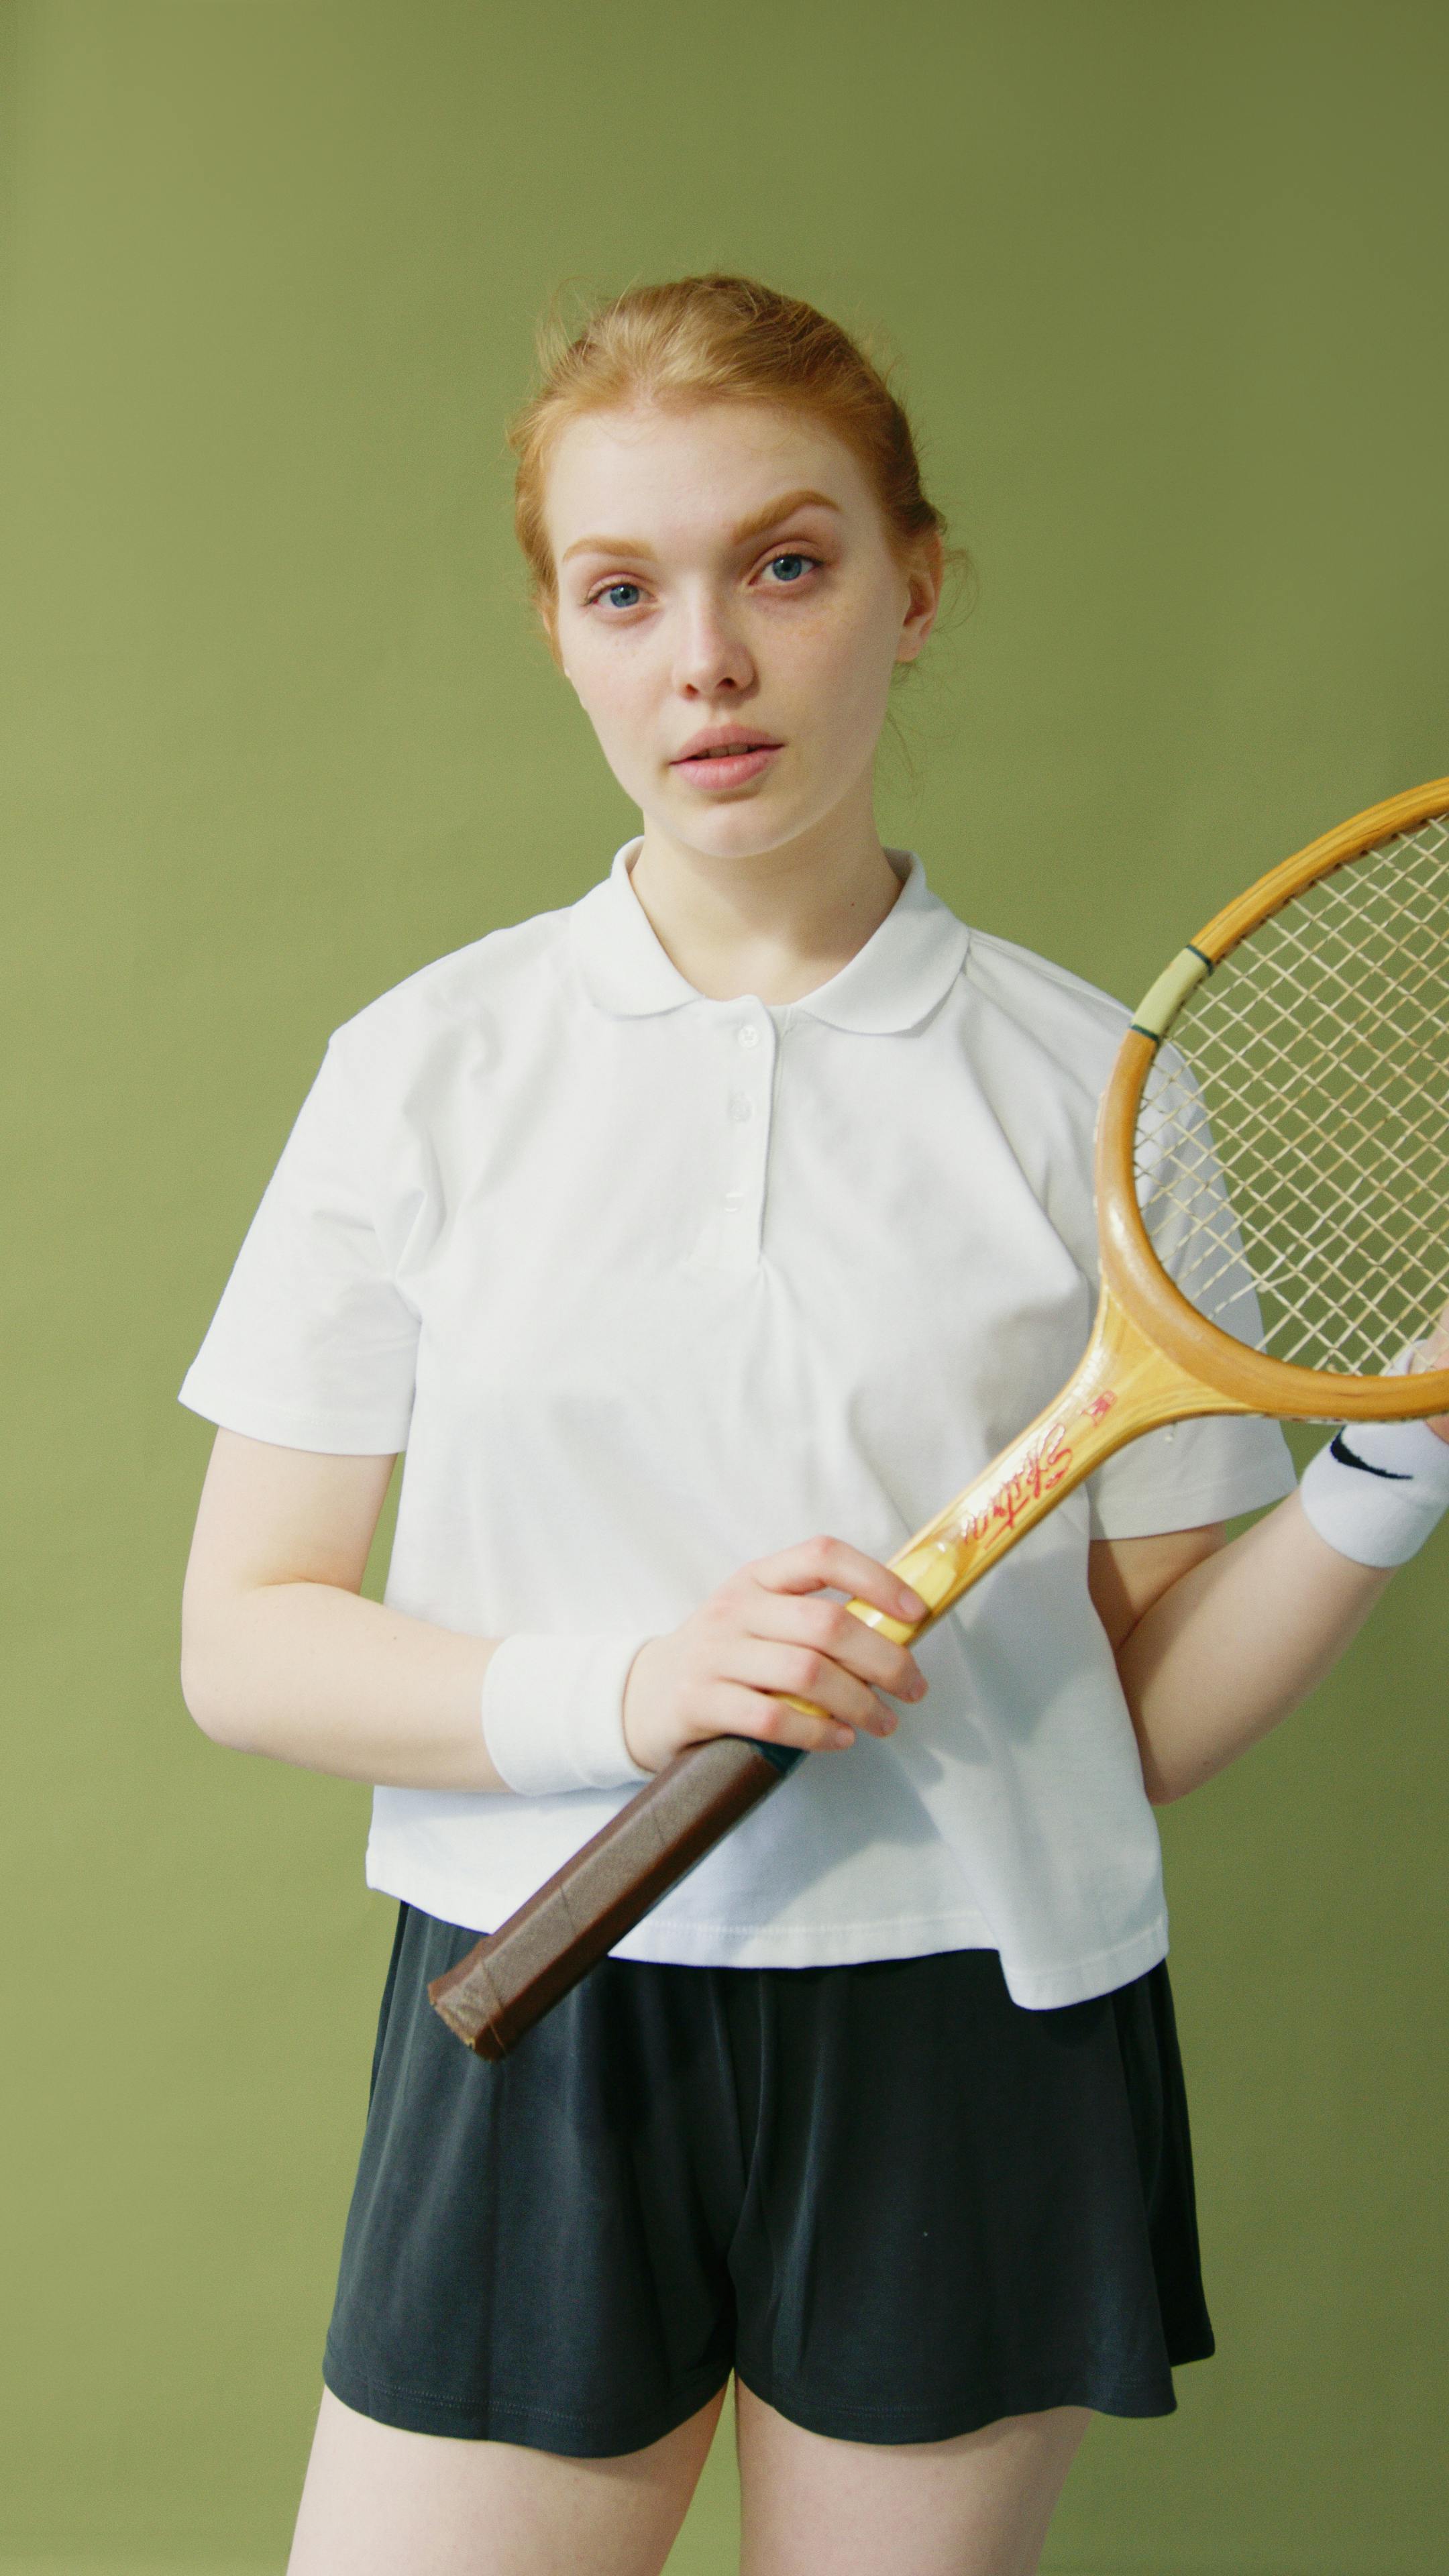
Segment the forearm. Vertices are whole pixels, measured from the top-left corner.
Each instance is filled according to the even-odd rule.
[[[182,1665],[183,1694],[194,1718],[218,1742],[330,1774],[393,1786],[502,1791],[505,1787],[487,1755],[480,1717],[481,1681],[497,1640],[462,1635],[411,1617],[326,1582],[295,1581],[250,1586],[223,1605],[213,1601],[186,1641]]]
[[[1355,1562],[1328,1545],[1311,1526],[1295,1492],[1231,1544],[1182,1575],[1145,1613],[1118,1650],[1118,1666],[1139,1742],[1147,1791],[1154,1803],[1166,1803],[1200,1785],[1273,1729],[1334,1665],[1388,1584],[1390,1572]]]

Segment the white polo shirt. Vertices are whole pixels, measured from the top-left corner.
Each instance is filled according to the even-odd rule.
[[[348,1455],[406,1450],[387,1602],[454,1631],[668,1631],[743,1563],[827,1530],[886,1560],[1051,1399],[1083,1352],[1096,1296],[1091,1146],[1095,1107],[1128,1015],[1114,1000],[1026,950],[967,928],[929,889],[915,853],[889,853],[903,890],[869,941],[837,975],[789,1006],[702,997],[665,955],[629,880],[636,839],[581,901],[496,931],[408,977],[334,1032],[180,1395],[211,1420],[267,1442]],[[810,1757],[616,1947],[630,1959],[788,1966],[995,1946],[1017,2001],[1048,2008],[1113,1988],[1157,1962],[1168,1945],[1158,1836],[1113,1658],[1086,1591],[1088,1541],[1206,1523],[1277,1499],[1295,1480],[1277,1425],[1238,1418],[1148,1436],[1108,1463],[934,1626],[915,1651],[932,1687],[890,1738]],[[493,1929],[628,1799],[628,1788],[543,1796],[377,1788],[367,1862],[369,1884],[478,1931]]]

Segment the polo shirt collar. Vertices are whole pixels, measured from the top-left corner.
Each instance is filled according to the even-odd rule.
[[[903,884],[894,905],[861,949],[831,978],[790,1006],[838,1028],[859,1033],[898,1033],[914,1026],[940,1002],[959,972],[969,944],[969,930],[929,888],[917,853],[893,848],[885,853]],[[665,952],[633,888],[629,869],[643,843],[640,835],[617,850],[609,874],[571,908],[574,953],[586,991],[598,1008],[617,1016],[648,1015],[707,1000],[681,974]]]

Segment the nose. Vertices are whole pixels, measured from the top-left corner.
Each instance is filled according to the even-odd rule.
[[[682,692],[707,698],[727,690],[739,694],[753,686],[756,674],[750,649],[728,603],[714,592],[703,590],[681,604],[675,664],[676,681]]]

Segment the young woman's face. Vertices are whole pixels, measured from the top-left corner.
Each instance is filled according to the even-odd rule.
[[[888,550],[880,508],[853,454],[825,428],[777,407],[728,401],[678,410],[651,408],[583,416],[562,433],[551,460],[544,513],[558,575],[556,649],[620,785],[667,840],[722,857],[775,850],[870,794],[873,758],[894,667],[921,651],[941,590],[939,550],[930,547],[909,577]],[[746,746],[739,756],[705,756],[717,738]]]

